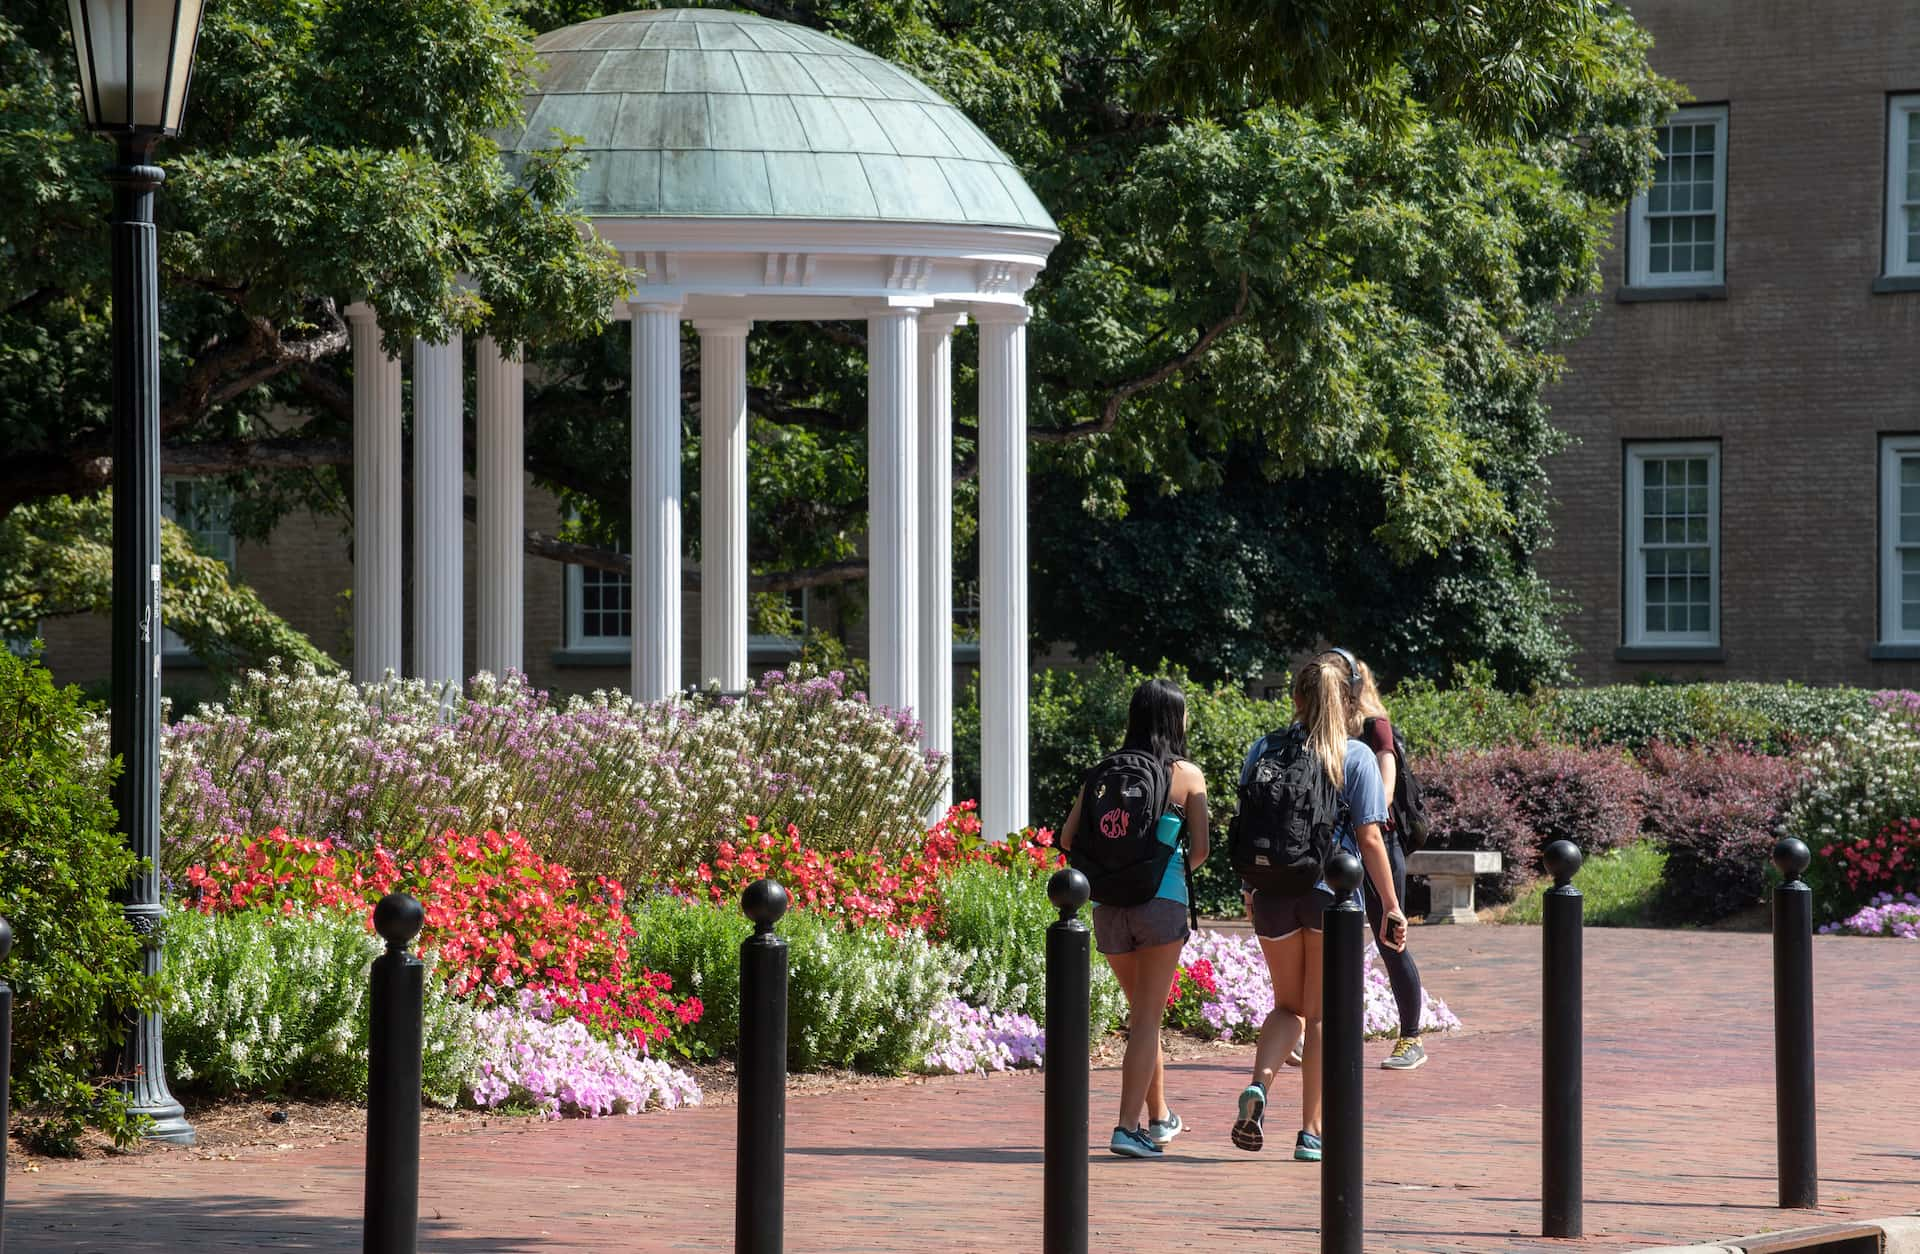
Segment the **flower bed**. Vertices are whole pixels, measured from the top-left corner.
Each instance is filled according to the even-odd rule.
[[[1890,893],[1879,893],[1861,909],[1846,919],[1823,926],[1820,930],[1823,934],[1847,934],[1920,939],[1920,894],[1909,892],[1900,897]]]
[[[793,822],[822,848],[903,850],[917,845],[946,764],[919,751],[913,719],[872,706],[838,675],[767,675],[744,699],[643,704],[606,692],[556,705],[517,675],[476,677],[459,696],[415,680],[362,687],[306,668],[250,673],[224,703],[206,707],[168,727],[162,746],[162,823],[172,873],[208,859],[211,842],[240,840],[272,827],[356,849],[380,843],[402,852],[443,829],[514,828],[542,853],[584,873],[606,874],[629,884],[653,882],[709,856],[715,842],[753,813],[775,831]],[[105,726],[95,727],[95,752],[104,754]]]

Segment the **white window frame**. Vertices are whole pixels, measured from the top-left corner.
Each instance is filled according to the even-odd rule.
[[[631,652],[632,644],[631,634],[623,636],[588,636],[585,632],[583,586],[584,567],[574,564],[568,566],[566,572],[566,637],[568,650],[578,652],[603,652],[614,654]],[[632,576],[627,576],[630,587]]]
[[[1626,614],[1624,642],[1627,646],[1718,646],[1721,621],[1720,544],[1720,444],[1711,441],[1693,442],[1639,442],[1626,446],[1625,526]],[[1705,456],[1708,461],[1708,521],[1710,626],[1706,632],[1647,631],[1645,627],[1645,589],[1646,571],[1644,541],[1644,468],[1647,460]]]
[[[1728,109],[1723,105],[1681,109],[1670,115],[1662,125],[1695,125],[1711,122],[1715,128],[1714,177],[1715,200],[1714,215],[1714,267],[1709,271],[1694,270],[1656,274],[1649,270],[1649,247],[1650,243],[1648,190],[1640,191],[1632,201],[1629,220],[1630,250],[1629,285],[1639,287],[1685,286],[1710,286],[1724,283],[1727,209],[1727,180],[1726,176]]]
[[[1920,630],[1904,630],[1901,621],[1903,572],[1900,557],[1903,546],[1899,536],[1900,504],[1899,466],[1905,458],[1920,456],[1920,435],[1884,437],[1881,443],[1880,468],[1881,489],[1880,636],[1882,644],[1920,645]]]
[[[1885,223],[1883,254],[1883,274],[1889,277],[1920,276],[1920,256],[1907,257],[1906,210],[1911,206],[1920,207],[1920,201],[1909,201],[1905,195],[1908,172],[1908,146],[1905,141],[1910,117],[1920,113],[1920,94],[1892,95],[1888,100]]]
[[[161,508],[163,517],[185,527],[193,537],[197,546],[223,561],[231,572],[237,571],[237,542],[232,532],[230,516],[226,529],[215,536],[180,522],[176,515],[174,492],[183,485],[198,491],[217,490],[225,494],[225,507],[231,514],[232,492],[219,483],[195,477],[169,477],[162,480]],[[194,656],[186,642],[170,629],[164,629],[162,635],[162,657],[186,659]],[[162,617],[164,622],[164,592],[163,588]]]

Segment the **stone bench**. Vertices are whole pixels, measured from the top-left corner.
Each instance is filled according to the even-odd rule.
[[[1498,852],[1489,851],[1421,850],[1407,856],[1407,875],[1427,878],[1431,892],[1431,900],[1426,919],[1426,923],[1477,923],[1474,903],[1474,884],[1476,875],[1500,873],[1503,859]]]

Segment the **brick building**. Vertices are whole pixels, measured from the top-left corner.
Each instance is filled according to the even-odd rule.
[[[1616,224],[1605,298],[1589,333],[1569,349],[1567,375],[1552,398],[1555,421],[1579,441],[1549,464],[1556,505],[1556,542],[1539,556],[1544,575],[1581,607],[1569,621],[1582,680],[1755,679],[1893,686],[1920,683],[1920,123],[1920,3],[1883,0],[1828,6],[1749,0],[1637,0],[1632,11],[1654,37],[1654,68],[1687,86],[1695,100],[1671,118],[1655,183]]]

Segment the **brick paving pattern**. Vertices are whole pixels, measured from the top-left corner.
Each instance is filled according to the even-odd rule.
[[[1822,1212],[1775,1210],[1770,955],[1762,935],[1594,930],[1587,934],[1586,1247],[1624,1249],[1920,1211],[1920,1054],[1912,1046],[1914,947],[1898,942],[1823,937],[1816,942]],[[1407,1075],[1367,1071],[1369,1251],[1539,1251],[1566,1247],[1538,1238],[1538,930],[1490,927],[1416,929],[1414,940],[1428,984],[1456,1008],[1468,1031],[1433,1041],[1429,1066]],[[1030,1072],[793,1098],[788,1116],[787,1249],[803,1253],[1039,1249],[1042,1081]],[[734,1108],[429,1135],[422,1172],[423,1249],[430,1251],[663,1251],[731,1249]],[[7,1247],[14,1254],[243,1249],[358,1250],[361,1153],[338,1145],[216,1163],[172,1153],[133,1162],[64,1165],[9,1181]],[[1190,1128],[1164,1162],[1130,1162],[1092,1151],[1092,1249],[1243,1247],[1307,1254],[1317,1248],[1317,1166],[1232,1150],[1225,1136],[1251,1051],[1225,1048],[1174,1068],[1168,1085]],[[1093,1134],[1103,1147],[1118,1075],[1109,1068],[1094,1074]],[[1270,1140],[1290,1145],[1297,1078],[1276,1086]]]

